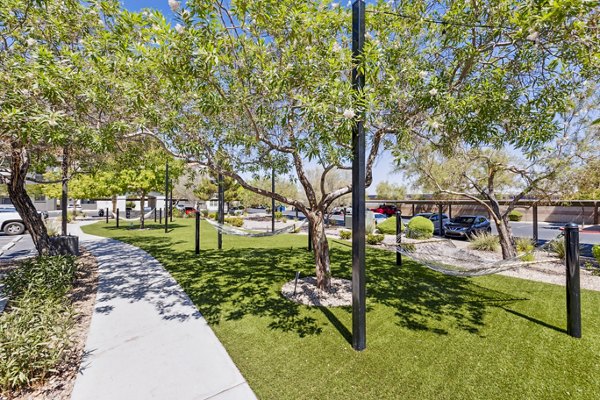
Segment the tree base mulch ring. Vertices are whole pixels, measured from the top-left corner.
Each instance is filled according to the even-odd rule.
[[[352,306],[352,283],[349,279],[331,278],[331,288],[328,292],[317,288],[317,281],[316,277],[306,277],[297,280],[297,286],[295,279],[284,284],[281,291],[284,297],[294,302],[310,306],[336,307],[341,306]]]
[[[14,400],[45,400],[49,399],[56,400],[66,400],[70,399],[82,358],[92,316],[94,310],[98,281],[98,267],[95,256],[81,248],[81,255],[77,259],[77,273],[73,288],[69,296],[75,312],[74,325],[71,335],[72,346],[64,361],[56,368],[56,372],[46,378],[44,382],[14,394],[10,398]]]

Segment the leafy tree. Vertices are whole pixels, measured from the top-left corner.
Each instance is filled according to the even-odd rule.
[[[245,0],[226,4],[215,1],[190,2],[188,10],[173,2],[178,25],[172,27],[156,12],[139,22],[136,30],[143,39],[131,55],[142,54],[145,66],[140,69],[153,72],[138,88],[148,102],[143,111],[147,131],[184,156],[238,181],[243,188],[294,206],[306,214],[311,223],[318,287],[328,289],[330,281],[329,250],[323,222],[326,211],[335,200],[353,191],[351,183],[330,192],[315,187],[307,176],[307,165],[318,165],[322,170],[320,182],[325,182],[330,171],[348,168],[351,160],[351,130],[357,119],[364,117],[369,146],[366,168],[368,186],[372,179],[372,167],[383,143],[400,159],[406,157],[413,139],[428,136],[442,146],[451,147],[460,141],[470,145],[512,146],[533,149],[538,143],[550,140],[555,136],[554,114],[569,107],[568,94],[594,73],[598,60],[594,42],[598,13],[589,2],[576,0],[554,2],[560,8],[497,0],[474,5],[468,1],[382,3],[368,6],[369,37],[358,67],[366,74],[367,86],[358,98],[350,85],[351,56],[349,49],[351,19],[349,9],[314,0],[303,2],[288,0]],[[307,199],[290,198],[253,185],[245,176],[267,174],[272,166],[278,175],[295,175]]]
[[[406,189],[402,186],[398,184],[391,183],[384,181],[379,183],[376,187],[376,195],[378,199],[404,199],[406,195]]]
[[[203,200],[209,200],[218,194],[218,177],[214,175],[204,177],[196,187],[193,193],[199,198]],[[229,177],[224,177],[223,181],[224,197],[224,202],[228,204],[233,201],[238,201],[242,199],[243,195],[243,189],[235,180]]]
[[[48,165],[56,165],[59,159],[68,163],[68,150],[74,145],[92,152],[102,152],[111,142],[115,135],[123,130],[124,124],[110,117],[121,102],[114,99],[122,93],[111,69],[116,63],[107,61],[109,44],[103,33],[114,21],[120,9],[117,1],[94,1],[86,2],[49,0],[45,1],[7,0],[0,7],[0,142],[5,154],[9,155],[3,167],[7,174],[0,178],[7,186],[10,197],[30,234],[40,254],[51,252],[46,229],[25,189],[25,182],[32,179],[30,171],[43,172]]]

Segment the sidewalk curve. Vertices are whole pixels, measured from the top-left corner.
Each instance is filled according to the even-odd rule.
[[[69,226],[71,233],[80,237],[81,244],[97,258],[99,265],[99,281],[96,302],[82,362],[72,395],[72,400],[198,399],[256,399],[254,394],[224,348],[190,299],[160,263],[143,250],[116,240],[98,237],[84,234],[79,227]]]

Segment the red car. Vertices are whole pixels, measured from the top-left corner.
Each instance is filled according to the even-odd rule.
[[[197,213],[197,210],[195,208],[191,207],[185,207],[184,210],[185,214],[188,215]]]
[[[397,207],[393,205],[381,205],[378,207],[371,210],[374,211],[374,212],[384,214],[388,216],[394,216],[397,210]]]

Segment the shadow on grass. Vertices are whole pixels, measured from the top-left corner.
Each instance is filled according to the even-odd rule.
[[[567,330],[547,323],[538,319],[532,317],[513,310],[500,306],[501,309],[513,315],[520,317],[544,327],[554,330],[561,333],[567,333]]]
[[[320,311],[345,340],[351,343],[351,332],[336,316],[339,312],[351,313],[350,307],[335,311],[324,308],[310,308],[285,300],[280,293],[282,284],[294,278],[295,271],[300,271],[304,275],[314,275],[313,255],[303,247],[275,248],[239,248],[219,250],[202,250],[200,256],[196,256],[193,251],[179,251],[173,250],[171,241],[161,238],[128,236],[120,238],[151,253],[171,272],[209,323],[218,325],[220,321],[235,321],[249,316],[265,318],[270,329],[297,334],[301,337],[321,334],[322,328],[316,314]],[[367,249],[367,280],[368,312],[375,312],[378,304],[392,310],[395,324],[400,327],[443,335],[457,329],[476,334],[483,325],[487,307],[527,299],[517,299],[509,294],[491,290],[477,285],[470,279],[443,275],[425,268],[410,260],[405,260],[402,267],[395,266],[395,254],[386,251]],[[337,277],[351,279],[351,249],[333,244],[331,250],[331,264],[332,274]]]

